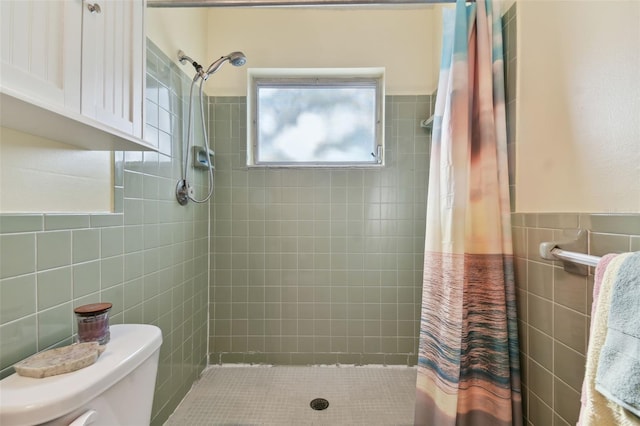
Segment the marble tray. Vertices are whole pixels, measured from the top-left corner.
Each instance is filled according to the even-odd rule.
[[[96,342],[88,342],[52,349],[38,353],[14,365],[15,372],[21,376],[36,378],[42,378],[67,373],[92,365],[97,360],[99,355],[104,351],[105,347],[100,345]]]

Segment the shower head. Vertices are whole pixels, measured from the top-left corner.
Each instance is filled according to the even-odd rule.
[[[229,54],[229,60],[233,66],[243,66],[246,62],[246,56],[241,52],[237,51]]]
[[[209,67],[206,72],[207,76],[208,76],[214,73],[228,60],[232,65],[237,66],[243,66],[246,62],[246,56],[242,52],[236,51],[226,56],[223,56],[217,60],[212,63]]]

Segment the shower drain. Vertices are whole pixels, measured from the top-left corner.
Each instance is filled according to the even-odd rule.
[[[325,399],[321,398],[315,398],[317,399],[313,399],[310,403],[310,407],[314,410],[324,410],[329,406],[329,402]]]

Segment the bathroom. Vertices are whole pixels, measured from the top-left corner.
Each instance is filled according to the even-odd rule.
[[[158,151],[88,151],[2,127],[0,154],[0,378],[13,373],[11,364],[42,349],[70,343],[74,332],[73,307],[87,303],[112,301],[112,323],[148,323],[160,326],[163,336],[151,424],[164,424],[208,364],[229,363],[291,365],[324,364],[416,365],[417,353],[430,135],[419,123],[431,114],[438,79],[440,4],[389,8],[264,9],[260,8],[146,8],[146,138]],[[525,418],[533,425],[575,424],[584,367],[593,278],[566,273],[559,265],[538,258],[538,243],[559,239],[563,228],[583,228],[590,231],[590,254],[640,250],[640,124],[638,50],[637,23],[640,7],[637,3],[522,1],[506,1],[504,18],[511,202]],[[380,173],[369,170],[255,169],[246,168],[246,69],[252,67],[386,67],[386,143],[391,160]],[[180,154],[192,68],[177,61],[179,48],[203,64],[237,49],[248,55],[243,68],[226,67],[206,81],[211,144],[215,154],[215,190],[211,203],[178,205],[174,191],[181,172]],[[206,174],[194,171],[198,194],[206,189]]]

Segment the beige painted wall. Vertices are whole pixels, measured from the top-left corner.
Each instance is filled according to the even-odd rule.
[[[178,64],[177,55],[178,50],[182,50],[193,59],[205,67],[211,62],[207,56],[207,46],[209,38],[209,33],[207,25],[209,9],[197,8],[146,8],[146,29],[147,35],[164,53]],[[194,75],[193,66],[186,64],[182,66],[187,75]]]
[[[6,128],[0,127],[0,213],[17,212],[112,212],[113,197],[112,162],[112,152],[81,150],[75,147],[30,135]]]
[[[441,16],[436,6],[421,6],[410,8],[266,8],[213,8],[209,14],[209,57],[213,59],[237,50],[243,51],[248,58],[247,67],[386,67],[386,93],[391,95],[408,94],[431,94],[437,86],[438,63],[434,63],[433,46],[435,35],[434,24]],[[209,92],[218,95],[246,95],[246,68],[232,70],[228,65],[208,80]]]
[[[640,212],[640,118],[640,1],[561,2],[538,0],[518,2],[518,46],[517,211]],[[387,9],[191,9],[147,9],[147,26],[149,37],[170,56],[179,49],[205,64],[233,50],[244,50],[250,67],[385,66],[387,70],[387,94],[430,94],[436,87],[439,56],[440,6],[424,6],[419,8]],[[14,134],[9,138],[3,129],[1,140],[0,211],[104,211],[111,208],[111,195],[88,207],[76,202],[86,197],[46,197],[56,189],[67,188],[68,176],[83,178],[85,168],[104,171],[94,182],[111,182],[110,157],[106,154],[77,150],[23,134]],[[207,82],[207,92],[218,95],[246,95],[246,68],[232,69],[228,65]],[[31,183],[36,170],[46,174],[48,187]],[[41,206],[16,204],[26,198],[54,203]],[[41,156],[45,151],[56,158],[59,172],[50,171],[51,161]],[[26,190],[12,196],[16,181]],[[505,9],[516,0],[505,0]],[[64,207],[56,200],[67,199]]]
[[[249,59],[248,66],[261,67],[330,67],[385,66],[387,70],[387,94],[431,94],[437,85],[439,50],[431,47],[440,44],[440,14],[438,6],[422,6],[415,8],[388,9],[362,8],[349,10],[340,8],[322,9],[203,9],[193,8],[147,9],[147,35],[172,59],[180,49],[205,66],[217,58],[234,50],[244,50]],[[75,212],[108,211],[112,209],[111,157],[109,153],[85,151],[4,128],[0,145],[2,171],[0,177],[0,212]],[[246,95],[246,68],[229,70],[227,65],[204,86],[208,94],[227,95]],[[185,66],[185,72],[192,73],[190,66]]]
[[[516,203],[519,212],[640,212],[640,1],[564,1],[518,1],[518,50]]]

